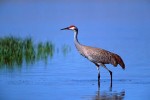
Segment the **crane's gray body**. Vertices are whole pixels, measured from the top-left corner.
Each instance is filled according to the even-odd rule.
[[[74,42],[76,47],[80,54],[95,64],[99,65],[108,64],[113,64],[111,65],[117,66],[118,64],[124,69],[125,67],[124,63],[120,56],[116,54],[103,49],[92,47],[83,45],[78,42],[78,37],[77,39],[78,32],[76,31],[74,31]]]

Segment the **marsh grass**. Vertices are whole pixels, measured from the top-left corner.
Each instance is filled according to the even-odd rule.
[[[0,38],[0,66],[6,65],[11,66],[15,64],[20,65],[22,64],[23,58],[23,41],[21,39],[12,37],[7,37],[3,38]]]
[[[61,49],[62,51],[64,56],[66,56],[68,53],[69,52],[71,51],[71,47],[69,45],[65,44],[64,44]]]
[[[40,60],[44,59],[44,60],[47,64],[47,60],[49,56],[51,60],[54,54],[55,48],[55,47],[52,42],[48,42],[44,43],[40,42],[38,45],[37,50],[37,60]]]
[[[32,64],[36,61],[43,60],[46,62],[47,62],[48,58],[52,59],[54,55],[55,49],[55,47],[53,43],[51,42],[47,42],[43,43],[41,42],[35,45],[33,42],[34,41],[30,38],[28,38],[22,39],[11,36],[9,37],[0,38],[0,67],[6,66],[6,67],[10,68],[14,66],[22,66],[23,62],[25,62],[28,66],[28,64]],[[61,49],[63,54],[65,55],[70,51],[70,47],[67,45],[63,45]]]

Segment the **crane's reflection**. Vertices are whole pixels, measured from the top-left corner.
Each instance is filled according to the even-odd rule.
[[[108,91],[105,91],[101,90],[100,83],[100,81],[98,81],[98,92],[97,90],[95,97],[94,95],[93,100],[123,100],[125,95],[125,91],[124,90],[120,92],[114,91],[112,91],[112,81],[110,84]]]
[[[125,91],[118,92],[106,91],[102,91],[98,90],[96,93],[95,97],[92,98],[92,100],[123,100],[125,95]]]

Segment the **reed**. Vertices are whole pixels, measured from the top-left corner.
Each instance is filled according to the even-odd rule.
[[[9,68],[11,68],[15,66],[22,66],[23,62],[28,65],[28,64],[32,64],[36,61],[41,60],[45,60],[43,61],[47,62],[48,58],[52,59],[54,55],[55,49],[55,45],[51,42],[44,42],[46,43],[41,42],[37,44],[34,44],[32,39],[31,38],[27,38],[21,39],[23,38],[18,38],[11,36],[7,37],[0,38],[0,67],[4,67],[5,66]],[[71,48],[67,45],[63,45],[61,49],[65,57],[68,52],[69,52]]]
[[[30,64],[34,63],[36,59],[41,59],[45,58],[45,59],[49,57],[51,58],[53,57],[54,49],[54,44],[52,42],[48,42],[44,43],[40,42],[37,47],[37,49],[31,38],[27,38],[23,39],[10,36],[11,37],[8,37],[0,38],[0,66],[9,66],[9,67],[17,65],[17,66],[21,66],[25,60],[26,64]]]

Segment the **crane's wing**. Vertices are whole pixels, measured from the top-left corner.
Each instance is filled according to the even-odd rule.
[[[124,69],[125,69],[125,65],[122,59],[119,55],[116,54],[103,49],[96,48],[90,47],[86,47],[86,50],[85,55],[88,59],[94,63],[110,64],[111,64],[115,66],[119,65],[118,64]]]

